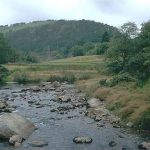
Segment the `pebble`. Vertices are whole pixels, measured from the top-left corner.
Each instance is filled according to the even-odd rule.
[[[77,143],[75,144],[84,143],[92,143],[93,139],[92,141],[92,138],[88,137],[75,137],[73,140],[73,142]]]
[[[43,140],[37,139],[39,140],[34,140],[29,143],[30,146],[35,147],[43,147],[48,145],[48,142]]]

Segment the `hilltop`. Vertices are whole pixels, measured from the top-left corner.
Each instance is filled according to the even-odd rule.
[[[36,21],[29,23],[18,23],[8,26],[0,26],[0,32],[4,33],[5,36],[8,40],[12,48],[20,50],[24,52],[35,52],[39,54],[54,56],[59,55],[63,56],[67,56],[71,54],[71,48],[77,45],[81,46],[85,44],[86,43],[97,43],[102,41],[102,36],[103,38],[104,33],[108,33],[109,37],[113,37],[111,36],[118,31],[117,28],[101,23],[96,22],[87,20],[77,20],[79,21],[71,20],[72,21],[64,20],[49,20],[45,21]]]

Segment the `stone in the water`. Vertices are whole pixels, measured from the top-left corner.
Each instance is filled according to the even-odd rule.
[[[8,105],[6,101],[2,100],[0,100],[0,109],[3,109],[7,107]]]
[[[38,87],[35,87],[31,88],[32,92],[40,92],[42,90]]]
[[[141,150],[150,150],[150,143],[146,142],[142,142],[144,143],[139,144],[138,149]]]
[[[83,107],[85,105],[81,102],[74,102],[71,104],[75,107]]]
[[[120,126],[116,124],[115,125],[114,123],[113,128],[120,128]]]
[[[31,104],[35,103],[35,101],[31,100],[29,100],[28,103]]]
[[[58,109],[54,109],[50,110],[50,112],[56,112],[57,110]]]
[[[23,139],[20,135],[13,135],[11,138],[10,136],[9,143],[15,145],[17,143],[22,143]]]
[[[97,121],[97,122],[102,120],[100,116],[99,118],[98,116],[93,120]]]
[[[61,85],[60,82],[56,81],[55,80],[52,84],[53,88],[54,86],[55,88],[60,86]]]
[[[118,144],[114,141],[110,141],[112,142],[109,142],[109,146],[113,147]]]
[[[16,113],[5,113],[0,116],[0,138],[3,139],[3,138],[8,139],[12,137],[14,135],[18,135],[25,139],[37,128],[28,120]]]
[[[14,148],[17,148],[21,146],[21,143],[16,142],[14,146],[16,147]]]
[[[98,122],[97,127],[104,127],[105,125],[101,123],[99,123]]]
[[[41,147],[49,145],[48,144],[48,142],[43,140],[34,140],[30,142],[29,145],[31,145],[33,147]]]
[[[65,96],[60,96],[59,99],[61,102],[70,102],[71,100],[72,99],[68,96],[64,95]]]
[[[133,123],[132,122],[128,122],[126,125],[128,126],[126,127],[132,128],[133,127]]]
[[[77,143],[75,144],[84,143],[92,143],[92,138],[88,137],[75,137],[73,140],[73,142]]]

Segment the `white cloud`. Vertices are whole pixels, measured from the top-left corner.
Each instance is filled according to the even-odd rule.
[[[129,21],[133,21],[139,24],[150,19],[150,1],[148,0],[0,0],[0,24],[10,24],[18,22],[27,22],[35,20],[52,19],[84,19],[93,20],[117,26],[122,24],[125,22]]]

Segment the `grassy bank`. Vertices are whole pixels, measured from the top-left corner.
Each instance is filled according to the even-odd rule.
[[[8,78],[9,81],[17,81],[21,83],[35,82],[46,81],[55,81],[53,80],[63,81],[65,80],[71,83],[75,83],[83,92],[86,92],[87,96],[93,97],[97,97],[101,99],[106,101],[108,109],[114,113],[122,118],[124,122],[133,122],[139,129],[139,127],[150,130],[149,126],[150,122],[150,81],[145,86],[141,88],[137,86],[135,82],[121,82],[115,86],[111,87],[107,87],[99,85],[99,81],[103,79],[109,79],[113,77],[104,73],[105,67],[105,59],[101,56],[84,56],[82,57],[77,57],[58,60],[48,62],[44,62],[39,64],[9,64],[4,66],[10,70],[11,74]]]

